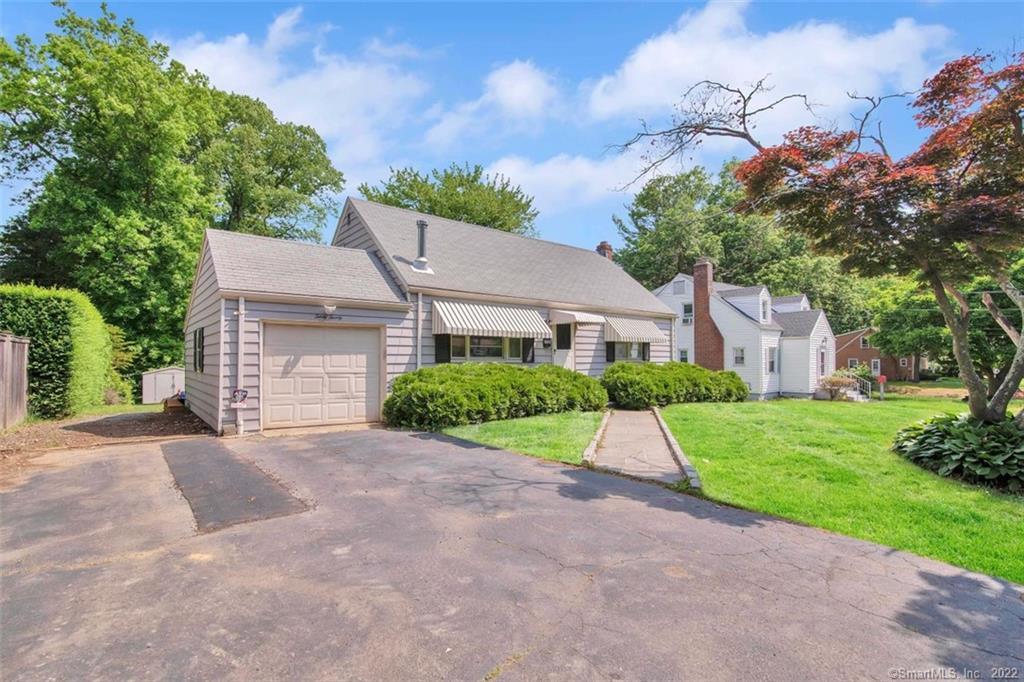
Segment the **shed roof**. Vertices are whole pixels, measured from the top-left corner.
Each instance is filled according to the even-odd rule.
[[[325,300],[347,300],[394,304],[407,302],[377,258],[367,251],[209,229],[205,235],[220,289],[224,290],[321,298]]]
[[[642,312],[668,317],[675,313],[612,261],[591,250],[513,234],[494,229],[358,199],[348,199],[377,240],[401,278],[409,287],[540,301],[554,305],[564,304],[584,306],[599,310]],[[427,251],[430,273],[416,271],[410,265],[417,255],[417,223],[420,219],[428,221]]]

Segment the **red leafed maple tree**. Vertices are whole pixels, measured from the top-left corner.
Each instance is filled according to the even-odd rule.
[[[850,131],[805,127],[787,133],[779,145],[762,145],[753,134],[757,117],[789,99],[807,99],[797,94],[762,103],[768,92],[762,80],[746,90],[708,80],[686,92],[670,128],[641,131],[623,147],[649,142],[647,171],[709,137],[730,137],[747,141],[756,153],[737,168],[736,175],[747,191],[747,209],[776,212],[788,226],[808,236],[819,250],[842,256],[844,266],[865,276],[891,273],[915,276],[934,294],[953,339],[953,348],[973,418],[990,422],[1005,420],[1011,399],[1024,378],[1024,332],[986,301],[986,308],[1016,345],[1016,352],[1004,381],[990,398],[973,364],[968,332],[972,311],[962,286],[978,274],[991,276],[1024,316],[1024,294],[1008,273],[1009,257],[1024,246],[1024,53],[1000,67],[989,56],[973,55],[951,61],[925,83],[912,101],[916,122],[930,134],[920,147],[902,159],[890,156],[879,125],[871,120],[888,97],[854,97],[867,105]],[[1016,423],[1024,429],[1024,413],[1017,414]]]

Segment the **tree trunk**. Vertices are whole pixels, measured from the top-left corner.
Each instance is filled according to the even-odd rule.
[[[951,330],[953,345],[953,353],[958,365],[959,375],[968,393],[968,405],[971,414],[976,420],[990,422],[999,421],[1005,413],[1005,408],[1002,415],[994,415],[990,410],[986,385],[976,371],[970,354],[969,339],[967,327],[967,317],[954,311],[942,279],[926,261],[921,267],[928,280],[947,326]]]
[[[920,363],[921,357],[919,353],[915,352],[912,356],[912,382],[916,383],[921,381],[920,372]]]

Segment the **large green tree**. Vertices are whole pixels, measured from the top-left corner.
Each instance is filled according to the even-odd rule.
[[[132,372],[181,360],[181,327],[204,228],[213,226],[290,237],[309,237],[331,206],[331,193],[341,188],[341,178],[326,158],[322,142],[311,129],[277,123],[262,103],[213,90],[204,77],[169,59],[167,48],[147,38],[103,7],[97,18],[83,17],[57,2],[63,10],[54,30],[38,45],[25,36],[0,41],[0,170],[3,180],[16,180],[27,188],[17,199],[23,211],[6,223],[0,242],[0,276],[7,280],[77,288],[87,294],[108,321],[123,329],[129,341],[139,347]]]
[[[775,295],[806,293],[814,305],[825,310],[837,332],[864,326],[870,318],[866,303],[868,285],[863,279],[841,272],[838,258],[810,254],[805,238],[786,229],[770,218],[737,210],[744,198],[743,188],[733,176],[734,163],[727,163],[714,178],[701,166],[679,174],[658,176],[648,181],[627,208],[626,217],[612,216],[624,244],[616,254],[616,260],[635,278],[649,288],[665,283],[679,272],[691,273],[697,257],[711,257],[716,265],[715,279],[743,286],[766,284]]]
[[[509,179],[501,175],[491,176],[486,174],[481,166],[451,164],[449,168],[432,170],[428,173],[422,173],[412,168],[392,169],[389,177],[376,187],[365,183],[359,186],[360,193],[368,200],[528,236],[535,235],[534,222],[538,214],[533,205],[533,199]]]

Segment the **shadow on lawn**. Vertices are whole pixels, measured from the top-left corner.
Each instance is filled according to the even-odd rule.
[[[915,592],[896,616],[895,621],[910,630],[930,637],[940,662],[962,674],[966,671],[979,671],[981,680],[994,677],[993,667],[1015,667],[1020,670],[1024,657],[1024,591],[1003,580],[992,578],[979,579],[966,574],[949,576],[919,570],[918,575],[928,586]]]
[[[534,479],[513,475],[514,469],[489,467],[483,461],[473,467],[475,475],[459,482],[458,487],[461,492],[473,496],[479,505],[491,494],[526,490],[553,490],[563,497],[582,502],[610,499],[629,499],[641,502],[649,507],[687,514],[692,517],[736,527],[751,527],[763,525],[764,517],[753,513],[718,505],[714,503],[667,489],[659,485],[601,472],[529,458],[525,460],[559,468],[559,472],[568,482],[549,477],[545,479]],[[484,445],[442,434],[421,432],[409,434],[418,440],[444,443],[468,450],[505,452],[501,449]]]

